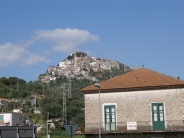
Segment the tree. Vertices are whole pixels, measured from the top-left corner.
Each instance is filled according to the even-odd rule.
[[[180,77],[179,76],[176,78],[180,80]]]
[[[9,85],[9,82],[7,78],[3,77],[0,79],[0,81],[1,83],[7,86]]]
[[[25,98],[31,95],[30,91],[24,90],[23,90],[19,92],[19,98]]]

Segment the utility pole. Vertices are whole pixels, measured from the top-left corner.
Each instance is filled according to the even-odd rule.
[[[67,116],[66,103],[66,83],[64,83],[63,86],[63,123],[66,124],[67,124]]]
[[[66,104],[67,94],[69,99],[70,98],[72,97],[71,92],[71,81],[69,77],[69,83],[64,83],[62,87],[63,89],[63,123],[66,124],[67,124],[67,109]]]
[[[35,96],[35,110],[34,114],[36,114],[36,93]]]
[[[50,79],[49,81],[49,95],[50,93]]]
[[[68,98],[71,98],[72,97],[71,92],[71,81],[69,76],[69,78],[68,91]]]
[[[18,85],[19,87],[18,82],[18,77],[17,80],[17,92],[18,90]]]
[[[49,116],[49,112],[47,112],[47,137],[45,138],[48,138],[48,126]]]
[[[49,96],[50,92],[50,80],[47,81],[48,94]]]
[[[44,84],[42,84],[43,90],[43,96],[44,94]]]

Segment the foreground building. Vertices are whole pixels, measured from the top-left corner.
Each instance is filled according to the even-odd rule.
[[[95,137],[94,133],[98,138],[98,132],[102,133],[102,137],[108,137],[115,136],[120,137],[122,136],[131,138],[134,137],[138,138],[141,137],[151,137],[155,136],[160,138],[165,137],[169,138],[170,137],[182,137],[184,133],[184,81],[159,73],[155,71],[144,68],[138,69],[108,80],[101,82],[99,87],[92,85],[82,89],[85,97],[85,133],[88,134],[87,137]]]
[[[9,113],[0,113],[0,126],[26,126],[30,125],[29,115],[21,113],[13,112]]]
[[[18,103],[9,99],[1,98],[0,99],[0,126],[21,126],[30,125],[29,115],[27,114],[22,113],[20,107],[19,109]],[[8,109],[8,113],[7,111]]]

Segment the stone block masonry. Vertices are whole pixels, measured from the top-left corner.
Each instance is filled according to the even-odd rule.
[[[151,132],[149,133],[120,133],[122,134],[118,133],[120,134],[115,133],[103,134],[102,133],[101,138],[184,138],[184,132]],[[97,134],[93,135],[95,134],[88,134],[87,133],[86,138],[99,138],[99,135]]]

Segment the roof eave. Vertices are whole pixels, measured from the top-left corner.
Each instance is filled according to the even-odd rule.
[[[170,89],[183,88],[184,88],[184,84],[180,84],[176,85],[170,85],[154,86],[139,87],[125,88],[120,88],[104,89],[100,89],[100,93],[110,93],[114,92],[112,93],[119,92],[124,92],[139,91],[154,90]],[[83,92],[85,94],[90,94],[99,93],[98,89],[94,90],[81,90],[81,92]]]

